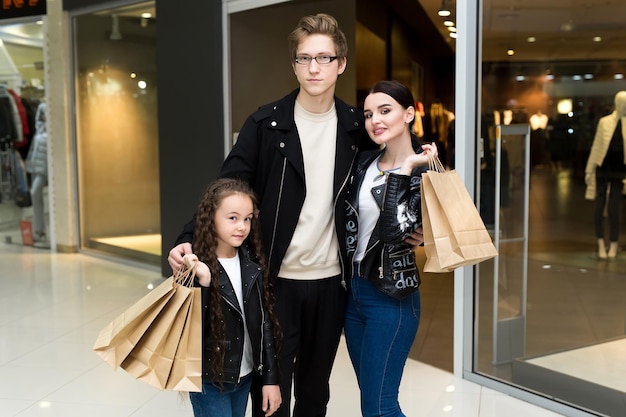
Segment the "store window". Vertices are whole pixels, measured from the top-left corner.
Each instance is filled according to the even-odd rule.
[[[579,409],[612,416],[625,415],[626,293],[626,205],[623,196],[624,162],[623,130],[615,117],[615,94],[626,89],[626,38],[626,3],[593,0],[586,2],[569,1],[556,3],[518,2],[515,8],[489,0],[483,3],[482,34],[481,151],[479,182],[481,212],[497,243],[501,256],[478,267],[475,294],[474,371],[480,374],[531,391]],[[591,149],[598,140],[616,157],[590,157]],[[602,129],[600,119],[614,117]],[[597,193],[587,190],[593,180]]]
[[[74,20],[75,46],[76,120],[80,225],[82,247],[114,254],[159,265],[161,251],[159,191],[158,138],[156,67],[156,19],[154,1],[77,16]]]
[[[20,222],[33,222],[33,214],[31,181],[33,177],[22,168],[26,162],[36,131],[35,116],[40,105],[45,100],[44,65],[44,38],[45,26],[41,16],[18,20],[0,20],[0,182],[0,227],[4,241],[25,242],[20,229]],[[48,209],[47,204],[47,188],[43,186],[37,188],[37,208],[42,210],[37,220],[38,226],[38,243],[42,243],[41,247],[45,247]]]

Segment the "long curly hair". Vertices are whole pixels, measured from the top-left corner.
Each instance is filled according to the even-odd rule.
[[[252,188],[245,182],[239,179],[223,178],[212,182],[204,192],[198,207],[192,247],[197,257],[209,267],[212,277],[209,289],[210,296],[209,305],[210,310],[208,315],[211,337],[215,340],[224,340],[225,336],[224,318],[221,306],[221,295],[217,277],[219,276],[219,265],[216,253],[218,243],[215,225],[215,213],[225,198],[237,194],[247,196],[252,200],[255,215],[251,222],[250,232],[243,244],[248,248],[254,261],[260,265],[263,273],[263,300],[273,326],[275,343],[278,349],[281,337],[280,329],[274,311],[274,303],[273,292],[270,286],[266,259],[262,249],[259,226],[257,217],[258,207],[258,201]],[[217,344],[211,352],[211,370],[216,382],[221,382],[218,376],[223,375],[223,367],[225,350]]]

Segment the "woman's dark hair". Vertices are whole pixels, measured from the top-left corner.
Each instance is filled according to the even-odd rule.
[[[403,108],[407,109],[411,107],[415,110],[416,105],[415,104],[414,98],[409,88],[403,84],[395,80],[384,80],[376,83],[368,90],[368,94],[381,93],[387,94],[400,104]],[[414,133],[413,128],[415,121],[415,117],[409,124],[409,129],[414,146],[420,143],[417,137]]]
[[[219,341],[225,338],[224,318],[221,306],[221,297],[219,285],[219,266],[216,253],[217,245],[217,235],[215,227],[215,214],[224,199],[229,196],[238,194],[247,196],[252,200],[255,215],[251,222],[250,232],[244,243],[249,250],[254,260],[261,266],[263,273],[263,290],[264,302],[273,325],[275,340],[278,348],[280,340],[280,330],[274,312],[274,306],[273,293],[270,288],[266,262],[261,243],[260,230],[256,213],[258,209],[258,201],[252,188],[245,182],[239,179],[223,178],[211,183],[204,193],[198,206],[192,248],[199,260],[207,264],[210,270],[212,278],[209,288],[210,296],[209,305],[210,310],[207,316],[210,320],[211,339]],[[211,351],[211,370],[217,382],[221,382],[218,377],[223,374],[224,349],[217,345]]]

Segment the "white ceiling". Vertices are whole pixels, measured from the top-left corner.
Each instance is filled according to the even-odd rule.
[[[43,24],[34,22],[18,24],[4,25],[0,26],[0,39],[1,39],[7,42],[36,47],[43,48]]]

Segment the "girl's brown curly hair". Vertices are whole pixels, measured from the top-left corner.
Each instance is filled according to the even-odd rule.
[[[255,215],[251,222],[250,232],[244,244],[249,250],[254,261],[260,265],[263,272],[263,301],[268,311],[273,327],[275,341],[278,349],[281,337],[280,329],[274,313],[274,302],[273,293],[269,281],[266,259],[262,249],[259,226],[256,214],[258,210],[258,201],[252,188],[245,182],[239,179],[223,178],[211,183],[202,196],[197,213],[192,247],[194,252],[200,261],[206,263],[210,270],[211,276],[215,278],[219,276],[219,266],[216,253],[217,245],[217,237],[214,220],[216,211],[225,197],[237,194],[248,196],[252,200]],[[219,341],[225,338],[224,318],[221,306],[221,297],[218,279],[211,279],[209,290],[210,294],[210,311],[206,317],[211,320],[209,324],[212,339]],[[211,368],[215,381],[220,382],[219,378],[223,373],[224,349],[218,344],[212,349]]]

